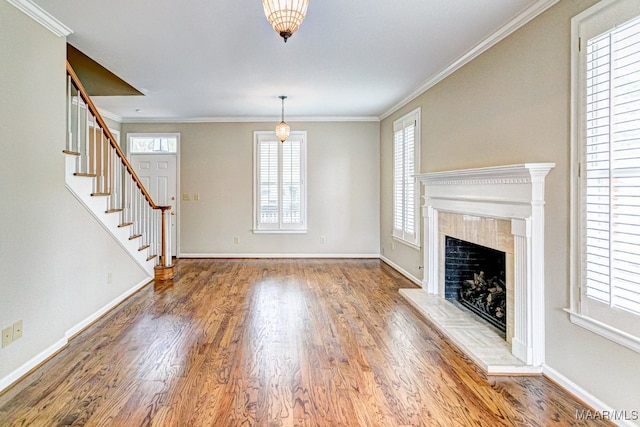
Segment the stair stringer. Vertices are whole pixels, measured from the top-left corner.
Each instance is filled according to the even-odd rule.
[[[125,227],[119,227],[121,215],[118,213],[106,213],[107,207],[107,197],[101,196],[91,196],[95,178],[79,176],[75,176],[76,168],[76,156],[70,155],[65,155],[65,186],[71,193],[91,214],[140,267],[152,277],[154,276],[155,259],[147,261],[148,253],[149,249],[139,251],[140,243],[140,239],[130,240],[131,230],[131,226]]]

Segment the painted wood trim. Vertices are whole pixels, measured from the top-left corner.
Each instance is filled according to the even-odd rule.
[[[8,0],[6,1],[20,10],[35,21],[54,34],[59,37],[66,37],[73,33],[73,31],[46,11],[36,4],[29,0]]]

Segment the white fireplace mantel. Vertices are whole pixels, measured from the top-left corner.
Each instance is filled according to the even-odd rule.
[[[459,170],[421,174],[416,177],[424,186],[423,216],[425,223],[425,275],[422,288],[431,294],[440,294],[439,274],[440,258],[438,232],[438,212],[447,212],[484,217],[510,220],[514,243],[514,328],[511,349],[513,355],[528,366],[541,366],[544,361],[544,195],[545,177],[556,164],[552,163],[528,163],[515,165]]]

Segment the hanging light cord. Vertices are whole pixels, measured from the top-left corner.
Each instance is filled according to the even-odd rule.
[[[281,121],[284,122],[284,101],[286,97],[287,96],[280,96],[282,105],[282,117]]]

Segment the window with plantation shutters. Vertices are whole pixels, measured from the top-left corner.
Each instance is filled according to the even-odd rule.
[[[574,32],[578,38],[577,59],[573,66],[577,68],[576,105],[576,142],[574,150],[578,162],[576,224],[576,247],[573,252],[576,262],[578,286],[577,299],[574,303],[577,322],[622,344],[640,351],[640,9],[638,0],[605,1],[574,19]]]
[[[304,232],[306,228],[305,152],[306,132],[292,132],[286,142],[280,142],[274,132],[254,132],[254,138],[255,150],[254,155],[255,159],[254,232]]]
[[[419,130],[420,110],[418,109],[395,121],[393,127],[394,138],[393,145],[393,238],[414,246],[419,246],[419,202],[418,198],[419,188],[415,175],[419,173]]]

